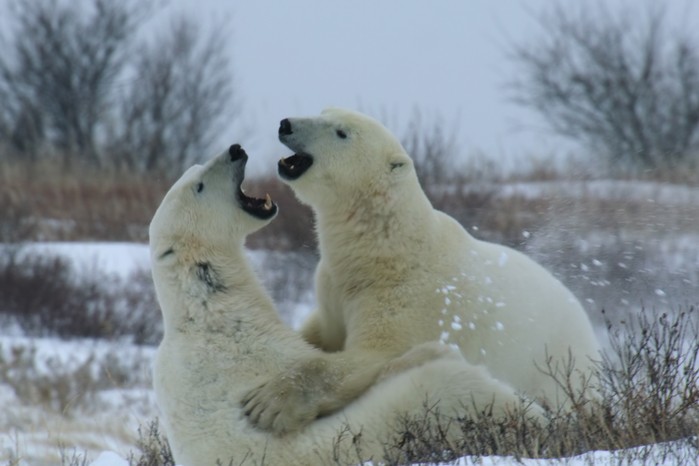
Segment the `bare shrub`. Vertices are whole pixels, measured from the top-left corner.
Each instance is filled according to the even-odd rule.
[[[285,322],[292,326],[301,322],[294,322],[294,318],[298,318],[298,312],[297,307],[314,301],[314,272],[319,258],[313,251],[301,250],[299,251],[268,251],[264,256],[264,260],[261,266],[260,275],[266,288],[271,294],[277,307],[277,311]]]
[[[223,41],[229,36],[217,33],[221,26],[205,33],[192,18],[180,16],[163,35],[140,34],[144,22],[159,6],[157,1],[129,1],[87,0],[78,5],[71,2],[54,0],[30,2],[11,1],[5,29],[0,34],[6,52],[0,58],[0,133],[6,156],[25,160],[58,159],[65,167],[126,167],[134,171],[158,171],[175,174],[206,155],[217,131],[235,116],[230,68]]]
[[[220,23],[204,36],[203,29],[190,19],[182,16],[173,20],[169,29],[156,40],[141,46],[134,59],[133,81],[139,84],[131,86],[121,99],[123,126],[116,129],[113,139],[109,145],[114,164],[138,172],[158,172],[178,176],[183,169],[207,156],[216,135],[235,115],[233,102],[232,78],[226,52],[225,36],[218,31],[226,26]]]
[[[501,183],[505,175],[492,160],[474,153],[465,161],[459,159],[463,156],[457,148],[454,129],[450,129],[438,118],[430,123],[425,121],[420,111],[415,110],[409,120],[407,129],[401,139],[402,145],[413,160],[418,177],[425,192],[434,207],[450,215],[477,236],[483,235],[493,241],[515,244],[521,239],[521,234],[529,225],[522,213],[526,211],[518,198],[503,199],[498,197]]]
[[[5,189],[0,195],[0,209],[3,213],[0,223],[0,242],[11,243],[25,240],[35,236],[38,227],[37,220],[32,214],[28,200],[20,192],[9,189]]]
[[[430,189],[429,197],[432,203],[435,208],[448,214],[458,221],[465,228],[474,231],[481,228],[489,229],[489,220],[496,211],[497,207],[495,204],[496,189],[492,187],[487,187],[483,189],[473,189],[462,185],[451,191],[447,191],[439,192],[435,189]]]
[[[514,46],[513,58],[520,70],[513,85],[517,102],[540,113],[550,128],[558,134],[581,143],[593,153],[599,153],[617,167],[643,169],[683,165],[696,166],[699,146],[699,45],[689,29],[670,28],[666,20],[665,7],[656,2],[643,2],[641,7],[632,2],[625,2],[622,8],[612,11],[607,3],[589,2],[572,6],[559,2],[536,18],[541,30],[540,38]]]
[[[699,425],[699,316],[694,308],[654,318],[647,312],[630,319],[620,327],[610,326],[611,343],[609,352],[598,362],[596,374],[578,391],[572,389],[571,378],[575,377],[573,360],[550,361],[541,369],[544,375],[555,379],[565,394],[571,409],[549,410],[545,424],[537,423],[527,416],[526,404],[503,419],[496,419],[486,410],[471,418],[453,420],[428,407],[424,416],[403,420],[394,444],[386,445],[394,452],[388,464],[403,464],[410,462],[446,460],[465,455],[475,456],[512,455],[516,458],[562,458],[595,450],[609,451],[679,440],[677,445],[664,451],[663,455],[695,458],[699,451],[695,436]],[[464,440],[457,446],[446,442],[442,432],[453,422],[460,423]],[[625,452],[618,461],[653,459],[645,449]],[[680,453],[684,449],[690,450],[687,454]]]
[[[130,337],[135,344],[156,345],[160,343],[163,333],[163,326],[162,317],[156,295],[151,273],[149,270],[137,270],[130,275],[122,286],[115,291],[121,297],[119,306],[122,317],[121,324],[115,331],[115,336],[119,335]]]
[[[0,61],[0,94],[4,104],[0,129],[13,144],[13,148],[30,157],[38,156],[40,150],[52,146],[63,153],[81,156],[84,162],[93,163],[97,161],[97,134],[101,126],[103,116],[109,105],[109,89],[125,65],[128,40],[144,18],[142,9],[134,2],[111,2],[103,0],[94,0],[78,14],[70,7],[56,1],[36,2],[11,2],[10,20],[9,52]]]
[[[455,459],[457,455],[458,445],[451,444],[446,433],[457,421],[441,414],[436,406],[425,401],[423,414],[418,416],[402,416],[398,421],[397,429],[399,434],[387,442],[384,454],[388,464],[407,464],[417,462],[442,462]]]
[[[699,425],[699,315],[694,307],[687,310],[670,315],[663,312],[659,317],[645,311],[636,316],[630,316],[625,326],[621,329],[610,326],[611,353],[605,356],[600,373],[599,386],[608,411],[607,418],[609,423],[617,427],[614,433],[618,443],[627,445],[653,443],[686,437],[696,432]]]
[[[82,322],[75,322],[76,309],[82,309],[81,317],[87,317],[84,307],[86,298],[90,295],[90,286],[78,290],[68,262],[58,257],[39,257],[25,258],[17,249],[10,249],[3,255],[0,279],[3,298],[3,315],[13,317],[28,334],[41,335],[51,332],[63,333],[67,331],[70,335],[78,330],[70,328],[77,323],[80,323],[84,333],[88,335],[97,335],[100,333],[91,325],[94,320],[86,319]]]
[[[431,124],[425,123],[422,114],[419,110],[414,110],[409,120],[404,134],[401,138],[401,143],[412,159],[419,179],[424,186],[438,186],[451,181],[458,180],[460,175],[457,169],[459,155],[456,145],[455,131],[452,127],[450,133],[440,118],[435,119]]]
[[[564,458],[588,452],[626,450],[615,454],[618,464],[656,464],[659,456],[677,459],[677,464],[690,464],[699,454],[696,432],[699,427],[699,316],[694,308],[656,316],[646,311],[617,326],[610,323],[611,348],[597,364],[597,372],[579,392],[569,388],[575,362],[571,359],[560,361],[551,360],[541,369],[544,375],[555,378],[568,398],[570,409],[548,411],[546,423],[536,422],[529,417],[527,401],[504,418],[494,418],[487,408],[471,417],[455,419],[427,404],[423,415],[399,419],[394,437],[385,442],[386,465],[398,465],[414,463],[448,462],[468,454],[475,465],[482,456],[502,455],[511,456],[516,460],[525,458]],[[140,429],[136,452],[129,457],[129,464],[137,466],[171,466],[175,464],[170,449],[155,420]],[[360,451],[339,449],[339,441],[334,463],[341,465],[357,464],[362,457]],[[459,428],[463,435],[457,443],[447,442],[445,433],[448,428]],[[3,362],[0,366],[0,376],[7,378],[8,368],[33,364]],[[359,437],[363,433],[347,430],[337,433],[345,439]],[[31,361],[33,357],[19,355],[15,361]],[[26,381],[16,385],[27,387]]]
[[[400,418],[394,437],[385,442],[386,465],[420,463],[448,462],[462,456],[471,456],[475,465],[482,456],[512,456],[516,459],[527,458],[564,458],[599,450],[605,451],[626,450],[615,457],[620,464],[655,464],[659,456],[678,459],[678,465],[697,457],[699,448],[695,435],[699,426],[699,316],[694,308],[656,317],[645,311],[620,326],[610,325],[611,344],[609,352],[597,363],[597,372],[577,391],[572,389],[571,379],[575,376],[573,359],[558,361],[551,359],[542,369],[543,375],[555,378],[567,397],[569,408],[548,410],[546,423],[537,422],[528,415],[528,401],[502,418],[494,418],[488,408],[471,417],[455,419],[426,403],[423,415]],[[356,464],[361,458],[361,451],[339,450],[335,452],[335,464]],[[461,429],[463,437],[457,444],[447,441],[446,430],[455,427]],[[157,458],[164,441],[160,438],[151,441],[150,454]],[[337,434],[344,438],[361,436],[361,432],[345,431]],[[656,446],[653,453],[645,446],[670,442],[661,447]],[[136,464],[169,464],[156,462]]]
[[[12,389],[16,400],[27,406],[39,406],[43,409],[66,416],[71,416],[78,412],[87,413],[98,409],[97,396],[101,391],[116,388],[127,388],[143,385],[144,381],[142,375],[149,372],[150,360],[140,355],[129,360],[119,357],[112,349],[105,352],[91,351],[85,358],[75,355],[64,357],[42,354],[40,358],[38,348],[33,344],[22,344],[18,343],[7,346],[0,345],[0,381]]]
[[[16,248],[3,248],[0,258],[0,294],[3,298],[0,310],[0,317],[7,322],[16,324],[29,336],[44,336],[104,338],[130,338],[138,343],[157,343],[162,335],[159,313],[151,280],[143,272],[124,283],[113,277],[95,271],[86,276],[77,274],[66,259],[56,256],[42,256],[27,254]]]
[[[160,430],[158,420],[156,419],[149,423],[146,429],[141,425],[138,430],[138,436],[137,447],[139,451],[138,455],[132,452],[128,458],[130,466],[175,466],[175,462],[173,458],[171,450],[166,438],[162,434]]]
[[[78,452],[75,448],[69,451],[68,452],[64,445],[60,450],[60,458],[62,466],[88,466],[89,464],[87,454]]]

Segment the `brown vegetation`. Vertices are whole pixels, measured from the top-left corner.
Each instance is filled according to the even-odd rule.
[[[426,406],[424,416],[402,419],[397,425],[395,436],[386,442],[387,465],[418,463],[447,462],[468,454],[475,465],[482,456],[505,456],[501,464],[510,464],[513,458],[563,458],[595,451],[623,450],[612,464],[657,464],[660,456],[680,464],[689,464],[699,453],[699,444],[696,435],[699,430],[699,315],[694,307],[657,316],[649,311],[641,312],[619,325],[609,324],[610,345],[604,356],[597,364],[598,372],[589,381],[584,390],[577,392],[567,389],[571,374],[569,360],[559,364],[554,361],[541,369],[545,376],[554,377],[565,389],[571,410],[547,412],[547,422],[537,423],[528,418],[524,410],[513,412],[508,418],[495,420],[487,410],[469,419],[448,419],[432,406]],[[59,366],[38,370],[32,348],[15,348],[10,353],[10,357],[0,358],[0,377],[11,374],[23,402],[45,406],[49,410],[72,411],[76,404],[88,405],[98,391],[107,388],[133,386],[133,374],[143,373],[143,368],[125,367],[108,354],[101,363],[103,370],[96,375],[89,370],[90,359],[66,372]],[[129,463],[134,466],[172,466],[174,462],[167,442],[155,420],[140,428]],[[441,433],[447,422],[459,424],[463,433],[462,441],[450,444]],[[337,465],[357,464],[357,452],[337,451]],[[84,455],[77,452],[63,455],[63,465],[86,464]],[[348,430],[340,435],[362,435]],[[650,451],[649,445],[655,445],[655,454]]]
[[[592,181],[584,176],[568,177],[536,165],[531,172],[507,177],[490,167],[486,160],[452,171],[452,177],[437,184],[424,183],[424,187],[435,207],[453,216],[476,236],[517,247],[523,244],[522,232],[535,232],[546,226],[552,218],[572,218],[571,211],[576,214],[575,221],[587,229],[599,228],[611,231],[641,228],[651,229],[672,223],[676,230],[694,230],[694,219],[699,216],[699,206],[682,203],[668,205],[650,202],[646,199],[625,198],[619,193],[612,199],[597,195],[594,187],[586,187],[585,183]],[[0,224],[0,241],[16,243],[26,241],[92,241],[101,240],[147,242],[147,226],[158,205],[174,179],[162,173],[137,174],[115,170],[95,170],[79,166],[68,169],[53,163],[27,164],[0,161],[0,182],[4,186],[0,198],[0,210],[4,214]],[[314,250],[316,246],[311,210],[297,200],[290,189],[274,176],[245,181],[251,192],[260,193],[268,192],[281,208],[278,218],[269,226],[251,237],[247,245],[253,248],[280,250]],[[527,183],[550,184],[546,195],[536,196],[503,192],[508,185]],[[656,174],[661,181],[656,184],[659,189],[674,182],[696,184],[689,174],[662,171]],[[582,191],[576,195],[555,191],[557,184],[563,186],[568,183],[579,183]],[[649,172],[646,178],[654,180],[655,175]]]
[[[79,165],[69,169],[53,163],[28,164],[4,162],[0,166],[0,182],[3,186],[3,193],[0,197],[0,211],[9,213],[0,222],[3,242],[97,240],[128,241],[147,241],[147,227],[154,212],[173,180],[161,174],[140,175],[112,170],[94,170]]]
[[[597,450],[612,451],[659,444],[656,448],[660,455],[684,464],[699,455],[699,444],[696,435],[699,430],[699,314],[691,308],[683,312],[675,312],[673,317],[664,314],[658,318],[643,312],[619,328],[610,324],[611,349],[597,365],[598,372],[580,393],[566,388],[571,377],[571,362],[556,365],[553,361],[541,371],[557,380],[565,390],[573,410],[547,412],[547,422],[541,424],[533,421],[526,414],[526,406],[504,419],[495,420],[487,409],[471,419],[449,419],[430,406],[426,406],[424,415],[416,418],[403,418],[398,425],[394,439],[386,443],[387,465],[419,463],[448,462],[464,455],[473,456],[473,464],[478,464],[478,457],[497,455],[517,458],[564,458]],[[174,464],[166,439],[160,434],[157,420],[139,432],[138,453],[129,458],[132,466],[170,466]],[[618,451],[616,464],[657,464],[658,456],[646,448]],[[460,424],[464,438],[457,444],[449,443],[442,434],[446,422]],[[357,452],[337,451],[337,465],[358,464]],[[339,435],[362,435],[348,430]]]
[[[127,338],[138,344],[159,342],[162,335],[160,312],[157,304],[150,274],[144,271],[137,271],[125,281],[92,269],[89,274],[77,274],[67,259],[61,257],[32,255],[19,248],[5,247],[0,256],[0,322],[4,326],[18,326],[26,336],[55,336],[63,338],[101,338],[106,339]]]

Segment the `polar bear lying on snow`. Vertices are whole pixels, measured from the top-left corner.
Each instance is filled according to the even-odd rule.
[[[295,154],[279,161],[278,173],[292,188],[300,200],[314,208],[321,259],[316,271],[317,309],[303,326],[302,335],[314,346],[333,353],[324,366],[310,370],[313,361],[299,361],[246,395],[246,402],[257,407],[250,421],[262,428],[273,430],[299,428],[310,420],[342,406],[362,393],[363,385],[347,381],[372,381],[378,367],[365,361],[387,361],[424,342],[440,340],[458,346],[468,362],[485,366],[494,377],[523,394],[553,405],[562,401],[556,382],[536,368],[545,367],[548,356],[557,362],[571,355],[576,368],[584,377],[591,367],[591,358],[598,358],[598,345],[589,319],[572,293],[542,267],[514,249],[473,239],[453,218],[433,208],[420,186],[411,159],[394,136],[377,121],[358,113],[330,108],[317,117],[282,119],[278,138]],[[311,387],[323,396],[304,397],[303,392]],[[300,384],[293,375],[313,373]],[[573,385],[581,383],[578,374],[573,374]]]
[[[246,236],[270,222],[278,209],[271,201],[248,197],[241,189],[247,156],[241,147],[236,145],[204,165],[191,167],[170,189],[152,220],[149,231],[153,277],[164,320],[164,338],[159,347],[154,367],[154,387],[165,430],[178,464],[202,466],[221,464],[318,465],[382,458],[387,448],[381,443],[395,436],[398,416],[423,416],[426,403],[435,404],[442,414],[459,417],[475,409],[486,409],[493,401],[496,415],[519,403],[512,390],[490,377],[485,369],[467,363],[457,351],[437,342],[420,345],[401,357],[390,361],[365,359],[362,363],[384,376],[358,399],[351,384],[365,388],[366,380],[354,380],[333,369],[327,353],[313,347],[280,321],[274,306],[245,259],[244,244]],[[303,361],[306,372],[294,374],[305,389],[304,396],[323,406],[326,391],[343,377],[343,389],[353,390],[346,399],[357,398],[343,410],[309,423],[306,428],[280,437],[251,427],[240,404],[244,394],[266,381],[279,376]],[[454,424],[450,433],[456,441],[460,429]],[[304,379],[315,381],[309,386]]]

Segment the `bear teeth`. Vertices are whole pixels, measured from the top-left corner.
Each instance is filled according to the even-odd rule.
[[[267,193],[265,196],[265,202],[263,208],[266,210],[270,210],[272,207],[272,201],[271,196]]]
[[[280,164],[288,168],[288,169],[293,171],[295,168],[295,164],[289,164],[288,159],[283,157],[280,159]]]

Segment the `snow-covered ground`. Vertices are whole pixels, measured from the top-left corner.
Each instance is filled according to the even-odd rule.
[[[117,243],[111,242],[107,243],[95,242],[90,243],[80,242],[44,242],[42,243],[29,243],[22,251],[27,254],[60,255],[70,260],[78,273],[89,273],[94,270],[98,270],[102,273],[108,275],[115,275],[126,279],[131,273],[137,270],[150,270],[150,260],[148,246],[144,244],[128,243]]]
[[[0,417],[0,460],[0,464],[43,465],[61,464],[61,456],[75,452],[93,457],[105,448],[126,455],[133,449],[139,425],[157,416],[150,380],[150,367],[155,348],[91,340],[63,341],[51,338],[1,337],[0,342],[0,358],[10,364],[4,364],[0,386],[0,404],[3,408]],[[10,460],[22,460],[14,464]]]
[[[14,337],[0,339],[3,357],[7,358],[12,351],[18,348],[35,348],[36,374],[56,377],[57,371],[71,375],[86,362],[96,381],[100,379],[99,373],[110,367],[122,365],[135,371],[132,382],[133,387],[121,388],[98,387],[89,395],[77,389],[73,398],[67,401],[75,406],[25,405],[7,384],[0,385],[0,404],[4,407],[0,422],[0,466],[23,465],[29,466],[60,465],[62,457],[74,454],[84,455],[92,466],[128,466],[129,453],[134,453],[138,427],[144,427],[158,415],[150,385],[150,363],[155,348],[126,346],[118,344],[93,341],[63,341],[52,339],[26,339]],[[565,464],[571,466],[606,465],[692,465],[694,450],[680,445],[656,445],[628,451],[606,452],[592,452],[571,458],[546,460],[518,459],[511,457],[467,457],[446,464],[459,466],[476,465],[488,466],[518,464],[525,466],[544,466]],[[81,395],[90,400],[80,400]]]
[[[444,463],[444,466],[504,466],[508,465],[531,466],[550,466],[555,465],[578,466],[609,466],[622,464],[626,466],[640,466],[645,465],[666,466],[682,466],[697,465],[693,450],[679,446],[667,444],[639,448],[626,451],[615,452],[597,451],[569,458],[557,460],[531,459],[524,458],[518,459],[511,457],[465,457],[451,463]],[[128,462],[114,452],[105,451],[96,460],[92,462],[90,466],[129,466]],[[666,451],[671,448],[674,453],[668,456]],[[637,459],[625,460],[630,457],[637,457]],[[373,463],[365,463],[365,466],[373,465]]]
[[[62,455],[81,454],[92,460],[95,466],[122,466],[129,463],[125,460],[135,449],[138,428],[146,425],[158,416],[151,388],[150,364],[156,348],[121,343],[90,340],[63,341],[55,338],[31,338],[5,335],[0,337],[0,356],[6,369],[0,373],[0,404],[3,408],[0,418],[0,465],[60,465]],[[97,267],[104,272],[126,277],[135,270],[149,267],[147,245],[115,243],[70,244],[44,243],[29,246],[28,251],[63,255],[75,263],[77,273],[91,273]],[[521,460],[521,464],[529,466],[543,466],[551,464],[585,465],[592,464],[618,464],[625,453],[596,452],[564,460]],[[663,445],[646,450],[648,458],[657,458],[649,462],[624,464],[654,464],[673,465],[686,463],[677,457],[684,449],[673,447],[673,455],[667,456]],[[454,464],[463,465],[514,464],[515,458],[492,457],[488,458],[465,458]],[[251,252],[249,257],[259,270],[270,259],[264,252]],[[297,315],[291,321],[298,321],[310,308],[310,302],[301,302],[292,307]],[[54,386],[48,389],[42,386],[46,380],[54,380]]]
[[[556,180],[552,181],[530,182],[510,183],[498,185],[498,195],[502,197],[522,196],[531,199],[550,197],[562,197],[578,199],[588,198],[607,200],[641,201],[666,205],[698,203],[699,199],[699,190],[689,188],[685,186],[650,181],[600,179],[594,180],[561,182]]]

